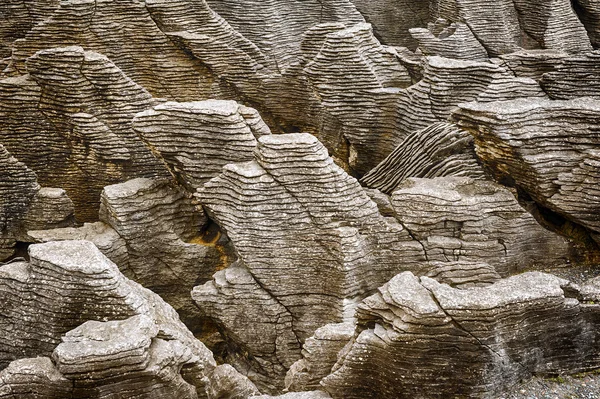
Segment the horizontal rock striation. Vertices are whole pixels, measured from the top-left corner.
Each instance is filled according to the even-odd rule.
[[[578,288],[569,285],[567,281],[543,273],[526,273],[502,280],[488,287],[463,290],[451,288],[426,277],[418,278],[406,272],[397,276],[361,304],[358,311],[358,326],[355,338],[343,352],[331,375],[323,380],[324,388],[335,398],[408,398],[422,396],[424,387],[435,389],[431,397],[495,397],[504,389],[535,373],[546,374],[577,371],[598,366],[598,341],[595,324],[598,317],[599,305],[580,302],[576,297]]]
[[[5,368],[10,361],[38,356],[50,356],[59,344],[63,335],[86,321],[124,320],[133,317],[142,317],[152,325],[153,331],[160,332],[161,339],[173,341],[169,345],[180,345],[183,352],[175,358],[183,359],[186,352],[195,365],[182,374],[189,373],[188,379],[192,378],[197,389],[203,390],[202,378],[214,368],[215,363],[210,352],[203,344],[196,340],[179,319],[176,312],[155,294],[124,277],[113,263],[106,258],[92,243],[85,241],[65,241],[32,245],[29,249],[30,262],[16,262],[1,267],[1,283],[4,306],[1,311],[4,320],[0,329],[2,336],[1,367]],[[147,364],[140,358],[131,358],[129,363],[111,365],[111,357],[124,358],[118,354],[128,346],[121,340],[125,334],[119,333],[119,323],[107,325],[105,332],[109,333],[114,328],[118,331],[113,335],[108,334],[106,346],[98,342],[98,360],[106,362],[104,366],[98,365],[90,356],[77,350],[72,356],[73,372],[79,370],[86,375],[97,367],[106,369],[107,376],[118,379],[118,371],[109,369],[139,363],[144,369]],[[31,376],[35,379],[54,374],[42,371],[42,375]],[[102,332],[102,328],[93,324],[92,331]],[[61,370],[59,361],[59,372],[68,374],[69,367]],[[70,337],[82,337],[77,329]],[[126,323],[121,329],[132,332]],[[145,338],[148,343],[152,337]]]
[[[584,98],[567,101],[555,101],[532,99],[524,99],[507,102],[463,104],[453,117],[458,125],[474,135],[477,153],[482,162],[492,170],[498,179],[503,180],[524,190],[541,205],[575,222],[595,231],[600,231],[600,225],[595,197],[598,176],[594,166],[597,161],[598,141],[597,126],[600,113],[600,104],[594,99]]]
[[[153,105],[154,101],[147,91],[129,78],[107,58],[97,53],[84,51],[81,47],[65,47],[38,52],[26,62],[28,75],[16,78],[9,78],[0,82],[0,97],[6,106],[0,108],[0,119],[2,126],[0,136],[7,149],[35,172],[41,185],[63,188],[74,202],[76,215],[80,221],[96,220],[99,195],[104,186],[135,177],[165,175],[162,167],[131,128],[131,120],[135,114]],[[44,148],[39,152],[40,140]]]
[[[136,115],[133,121],[133,128],[137,133],[159,157],[163,159],[171,172],[190,191],[194,191],[206,182],[219,174],[225,164],[252,160],[257,138],[270,133],[269,129],[254,109],[243,106],[233,101],[220,101],[210,100],[197,102],[183,103],[168,102]]]
[[[204,240],[203,234],[209,223],[203,211],[193,199],[188,198],[182,189],[173,185],[167,180],[139,178],[117,185],[107,186],[102,193],[100,212],[100,220],[111,226],[125,242],[127,259],[120,267],[126,267],[136,281],[160,295],[179,312],[183,320],[195,331],[202,329],[198,313],[189,296],[191,290],[198,282],[210,280],[212,274],[228,260],[214,241]]]
[[[521,207],[511,193],[499,185],[486,181],[479,181],[462,177],[446,177],[442,178],[426,179],[409,178],[394,191],[392,201],[397,217],[416,240],[423,244],[429,260],[442,261],[464,261],[485,262],[494,267],[500,275],[505,276],[528,268],[564,264],[569,258],[569,247],[565,239],[541,227],[530,213]]]

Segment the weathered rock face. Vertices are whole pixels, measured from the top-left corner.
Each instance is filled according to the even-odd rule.
[[[398,271],[425,260],[422,249],[394,219],[381,217],[377,208],[355,180],[334,164],[321,143],[308,134],[290,134],[281,136],[264,136],[259,139],[255,161],[226,166],[221,176],[210,181],[196,194],[210,214],[229,236],[241,263],[237,267],[219,272],[211,282],[194,290],[193,296],[200,309],[223,325],[232,341],[249,350],[257,361],[266,359],[279,375],[281,385],[287,368],[299,358],[299,345],[321,325],[351,317],[354,302]],[[254,324],[256,328],[245,328],[240,323]]]
[[[3,343],[1,367],[6,367],[10,361],[30,357],[52,355],[55,365],[39,360],[19,361],[6,368],[1,382],[9,393],[13,384],[23,384],[22,378],[35,384],[45,379],[49,383],[58,382],[57,393],[64,388],[63,379],[84,380],[83,385],[71,383],[74,397],[100,397],[103,393],[118,392],[138,378],[147,378],[147,387],[155,387],[159,393],[164,382],[164,392],[188,392],[190,397],[197,397],[195,391],[203,392],[203,378],[211,372],[215,365],[212,355],[189,331],[180,321],[175,311],[155,294],[124,277],[118,270],[92,243],[84,241],[65,241],[34,245],[29,248],[30,263],[16,262],[1,267],[3,292],[2,323],[0,331]],[[24,374],[19,371],[23,366],[26,370],[32,362],[41,366]],[[144,392],[146,384],[141,384],[139,392]],[[73,330],[64,337],[61,345],[61,335]],[[35,323],[31,322],[31,315],[35,315]],[[95,321],[78,327],[85,321]],[[101,323],[107,320],[126,320]],[[156,384],[150,383],[154,378],[158,380]],[[122,364],[119,359],[129,359]]]
[[[449,176],[463,176],[481,179],[485,176],[483,170],[479,164],[474,152],[473,137],[468,133],[448,123],[436,123],[425,129],[417,131],[411,134],[384,160],[361,179],[362,183],[368,187],[377,189],[390,195],[404,180],[411,177],[422,178],[431,178]]]
[[[579,289],[569,285],[567,281],[543,273],[526,273],[503,280],[489,287],[464,290],[454,289],[426,277],[418,278],[407,272],[395,277],[359,307],[357,335],[351,345],[346,348],[333,373],[322,382],[334,398],[362,398],[367,397],[390,398],[419,397],[424,387],[435,387],[434,397],[473,397],[492,396],[501,392],[504,387],[534,373],[546,374],[577,371],[597,366],[598,337],[594,326],[600,310],[598,305],[584,303],[573,297],[572,292]]]
[[[579,99],[568,101],[555,101],[531,99],[524,99],[507,102],[475,103],[461,105],[460,109],[453,117],[461,127],[471,132],[475,138],[476,150],[481,160],[493,171],[497,178],[523,189],[541,205],[561,215],[595,231],[600,231],[600,221],[598,217],[597,190],[598,135],[596,131],[600,115],[600,103],[592,99]]]
[[[153,151],[164,160],[172,174],[176,176],[180,182],[192,192],[201,187],[203,183],[218,175],[225,164],[252,160],[257,138],[271,133],[269,129],[254,109],[243,106],[233,101],[205,101],[201,102],[181,103],[168,102],[155,107],[136,116],[133,122],[134,129]]]
[[[104,186],[134,177],[164,174],[162,167],[131,129],[131,120],[136,113],[153,105],[154,101],[147,91],[127,77],[110,61],[101,54],[85,51],[80,47],[67,47],[40,51],[27,61],[27,75],[0,81],[0,114],[2,140],[7,149],[37,174],[39,183],[45,186],[64,188],[75,204],[76,216],[81,221],[96,220],[100,192]],[[39,136],[44,137],[41,152]]]
[[[41,188],[38,183],[36,174],[25,165],[9,154],[7,150],[0,144],[0,261],[13,255],[17,241],[29,241],[28,229],[46,229],[69,226],[74,223],[73,212],[73,204],[63,189]]]
[[[595,279],[578,287],[550,275],[514,273],[557,266],[568,276],[569,264],[600,259],[598,122],[600,118],[599,4],[591,0],[424,0],[267,0],[0,0],[0,262],[0,310],[0,398],[228,398],[271,397],[302,398],[494,397],[520,379],[536,374],[573,372],[600,367],[597,342],[599,283]],[[221,366],[192,333],[209,345]],[[568,237],[567,241],[537,223]]]
[[[410,178],[398,187],[392,197],[392,202],[398,218],[408,230],[414,238],[423,244],[429,260],[444,261],[483,261],[495,267],[500,275],[505,276],[528,268],[564,264],[569,257],[566,240],[542,228],[531,215],[521,207],[509,191],[493,183],[458,177],[423,179]]]

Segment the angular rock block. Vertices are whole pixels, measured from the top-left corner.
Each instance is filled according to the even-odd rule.
[[[527,269],[563,265],[569,258],[569,246],[565,239],[541,227],[530,213],[521,207],[512,194],[504,188],[492,182],[475,180],[462,177],[446,177],[444,178],[424,179],[410,178],[398,187],[392,197],[392,202],[398,218],[416,240],[422,243],[429,260],[442,261],[457,261],[484,262],[494,267],[502,277]]]
[[[207,226],[207,219],[201,207],[181,189],[167,180],[139,178],[120,184],[105,187],[101,197],[100,220],[111,226],[125,243],[127,254],[127,260],[121,267],[128,270],[134,280],[158,294],[179,312],[183,320],[195,331],[202,328],[197,309],[188,294],[197,283],[209,280],[214,272],[228,264],[227,256],[216,242],[207,241],[203,239],[204,230]]]
[[[455,289],[426,277],[418,278],[406,271],[395,277],[360,305],[358,313],[358,325],[355,338],[341,354],[332,374],[325,378],[322,383],[333,398],[411,398],[423,396],[423,389],[431,390],[433,397],[495,397],[506,388],[533,374],[548,374],[580,371],[597,367],[600,360],[597,353],[600,348],[597,331],[599,304],[579,301],[579,288],[554,276],[536,272],[517,275],[483,288]]]
[[[209,100],[204,101],[185,103],[168,102],[136,115],[133,121],[133,128],[148,145],[169,167],[170,172],[186,187],[192,192],[199,188],[206,182],[219,174],[225,164],[252,160],[257,138],[271,133],[269,129],[254,109],[243,106],[233,101],[221,101]]]
[[[521,188],[542,206],[594,231],[600,231],[600,219],[597,201],[598,185],[598,150],[600,144],[596,128],[600,120],[600,102],[594,99],[582,98],[568,101],[554,101],[538,99],[526,99],[501,102],[463,104],[453,117],[459,126],[474,135],[477,154],[482,162],[494,173],[497,179]]]
[[[0,332],[2,345],[0,367],[5,368],[10,361],[38,356],[53,356],[58,368],[56,373],[48,364],[28,377],[32,382],[46,378],[57,380],[62,387],[62,378],[55,378],[58,371],[68,379],[82,378],[93,385],[99,377],[111,379],[116,383],[124,376],[118,371],[149,368],[146,378],[156,375],[179,373],[201,393],[204,388],[203,378],[216,366],[211,352],[182,324],[176,312],[154,293],[125,278],[118,270],[90,241],[66,241],[31,245],[29,249],[30,262],[16,262],[0,267],[3,302]],[[7,368],[5,372],[19,380],[19,368],[28,366],[26,361]],[[142,384],[140,390],[151,388],[153,384]],[[10,378],[2,378],[3,384],[10,384]],[[76,328],[86,321],[95,322]],[[134,328],[142,328],[137,335]],[[180,371],[180,366],[189,365]],[[157,371],[165,368],[162,374]],[[63,335],[74,329],[62,339]]]

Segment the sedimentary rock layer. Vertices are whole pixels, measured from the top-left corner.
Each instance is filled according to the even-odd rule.
[[[520,187],[543,206],[552,210],[567,218],[593,230],[600,231],[600,222],[598,218],[597,197],[598,176],[597,169],[599,144],[597,131],[600,115],[600,104],[596,99],[583,98],[569,101],[553,101],[537,99],[526,99],[503,102],[463,104],[453,117],[460,127],[474,134],[477,153],[482,162],[491,169],[499,180]]]
[[[598,320],[599,305],[576,300],[578,288],[569,285],[567,281],[543,273],[527,273],[508,278],[488,287],[465,290],[455,289],[426,277],[418,278],[407,272],[395,277],[376,294],[368,298],[359,307],[357,332],[354,340],[344,351],[332,374],[323,380],[324,387],[335,398],[409,398],[421,396],[425,386],[435,390],[433,397],[494,397],[505,388],[532,374],[571,372],[598,366],[598,339],[594,324]]]

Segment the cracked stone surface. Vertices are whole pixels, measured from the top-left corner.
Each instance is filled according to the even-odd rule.
[[[519,398],[515,391],[533,397],[588,395],[569,376],[559,388],[543,379],[599,369],[598,327],[600,240],[599,192],[600,2],[594,0],[73,0],[0,0],[0,341],[0,399],[166,398]]]

